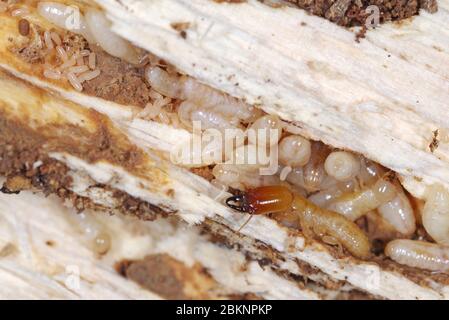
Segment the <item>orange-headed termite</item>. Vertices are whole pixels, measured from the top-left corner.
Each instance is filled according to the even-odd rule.
[[[260,188],[251,189],[243,193],[231,197],[226,200],[226,204],[233,209],[253,215],[257,215],[280,212],[288,210],[291,206],[293,200],[293,196],[291,192],[288,188],[281,186],[265,186]]]
[[[230,197],[226,200],[226,204],[233,209],[242,212],[250,214],[248,219],[238,230],[239,233],[243,228],[251,219],[255,215],[259,215],[287,211],[290,207],[294,197],[288,188],[281,186],[266,186],[249,190],[246,192]]]
[[[322,238],[325,236],[330,236],[334,238],[353,255],[366,260],[370,255],[371,246],[368,238],[356,224],[340,214],[329,210],[318,207],[300,195],[292,193],[287,187],[281,186],[266,186],[255,188],[231,197],[226,200],[226,204],[233,209],[250,214],[250,220],[253,215],[259,215],[273,213],[277,213],[290,210],[299,217],[300,224],[303,232],[306,236],[312,236]],[[239,231],[249,222],[249,218],[239,230]]]

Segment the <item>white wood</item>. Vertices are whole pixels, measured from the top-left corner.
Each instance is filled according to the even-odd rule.
[[[186,73],[232,95],[260,105],[266,112],[279,114],[283,119],[296,122],[304,135],[323,141],[331,145],[356,151],[402,174],[407,178],[419,177],[424,179],[423,184],[438,182],[448,186],[449,176],[449,120],[447,116],[449,96],[449,22],[448,0],[440,0],[439,12],[432,14],[422,11],[418,17],[396,24],[387,24],[368,32],[367,37],[357,44],[355,40],[355,30],[347,30],[319,17],[312,16],[296,8],[274,8],[262,4],[256,0],[249,0],[239,4],[221,4],[207,0],[97,0],[104,8],[113,22],[113,30],[136,44],[167,60]],[[179,22],[190,22],[186,40],[170,25]],[[428,147],[437,128],[440,132],[440,145],[433,155]],[[415,195],[422,196],[422,183],[420,187],[408,186]]]

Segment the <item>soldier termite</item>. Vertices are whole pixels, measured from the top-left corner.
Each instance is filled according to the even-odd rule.
[[[230,197],[226,200],[226,204],[231,208],[238,211],[250,214],[249,219],[240,227],[239,231],[247,224],[254,215],[262,215],[283,212],[289,210],[294,214],[298,215],[301,228],[304,234],[309,237],[317,237],[322,239],[325,236],[330,236],[336,239],[353,255],[362,259],[367,259],[370,255],[371,246],[367,236],[363,232],[356,224],[345,217],[337,213],[317,206],[302,196],[297,194],[293,194],[287,187],[281,186],[264,186],[247,191]]]

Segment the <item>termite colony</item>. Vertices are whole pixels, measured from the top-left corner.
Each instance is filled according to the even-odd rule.
[[[213,128],[273,129],[279,131],[278,151],[279,165],[276,175],[260,175],[259,170],[262,165],[249,165],[235,164],[234,158],[257,159],[258,141],[253,141],[249,135],[244,144],[236,146],[230,156],[225,154],[221,144],[215,145],[215,159],[209,156],[214,145],[203,148],[203,158],[209,160],[196,166],[209,168],[213,176],[211,183],[223,190],[230,188],[244,191],[239,195],[226,199],[230,207],[253,215],[266,214],[288,227],[300,229],[307,238],[319,239],[328,244],[341,246],[354,256],[364,259],[372,258],[372,242],[380,240],[385,246],[384,254],[401,264],[437,271],[449,270],[449,233],[449,194],[443,187],[433,186],[427,193],[424,206],[420,205],[420,200],[414,199],[405,191],[394,174],[378,164],[352,152],[333,149],[320,142],[310,140],[299,134],[295,128],[273,115],[268,115],[242,102],[203,85],[186,76],[171,75],[162,68],[149,68],[148,79],[153,88],[164,96],[182,101],[178,116],[186,126],[194,120],[201,121],[202,128]],[[370,229],[377,229],[375,234],[371,234]],[[424,230],[424,236],[417,232]]]
[[[380,165],[352,152],[334,149],[322,143],[305,138],[299,129],[242,101],[229,96],[180,73],[174,68],[148,53],[141,55],[139,50],[112,32],[109,23],[103,13],[93,9],[81,14],[81,23],[78,29],[69,31],[81,36],[90,44],[98,45],[109,54],[134,65],[139,65],[145,68],[143,76],[150,90],[151,101],[135,116],[191,131],[193,121],[200,121],[202,130],[214,128],[220,130],[238,129],[244,132],[244,139],[237,140],[232,136],[233,149],[230,155],[223,148],[229,141],[201,146],[201,162],[187,165],[192,171],[201,172],[218,190],[238,189],[240,193],[227,199],[227,206],[251,215],[268,215],[286,227],[301,230],[306,237],[320,240],[328,245],[338,245],[354,256],[363,259],[373,257],[372,242],[379,239],[386,245],[382,247],[384,254],[399,263],[415,267],[444,272],[449,270],[449,218],[449,193],[441,186],[434,186],[429,189],[424,200],[413,199],[403,188],[394,174]],[[63,41],[58,33],[46,31],[38,37],[43,46],[58,56],[62,66],[47,65],[45,76],[54,80],[64,76],[76,90],[82,91],[82,83],[98,73],[95,68],[95,58],[89,50],[72,51],[62,48]],[[52,2],[39,2],[38,13],[60,28],[65,28],[66,7]],[[257,162],[257,149],[277,147],[279,163],[273,175],[261,175],[259,169],[265,165]],[[258,138],[245,133],[261,129],[268,129],[277,132],[276,139],[269,139],[269,146],[263,145]],[[237,164],[235,159],[256,159],[251,165]]]
[[[254,164],[249,165],[235,164],[235,158],[257,159],[258,141],[248,136],[243,144],[237,145],[230,155],[225,154],[223,144],[209,144],[202,149],[204,162],[195,166],[209,170],[212,175],[211,183],[222,190],[237,189],[243,191],[238,195],[228,198],[226,202],[231,208],[253,215],[266,214],[286,226],[301,230],[306,237],[319,239],[328,244],[341,246],[354,256],[364,259],[373,257],[372,242],[378,239],[368,231],[376,224],[376,229],[383,229],[380,240],[386,244],[384,254],[399,263],[435,271],[445,271],[449,270],[449,237],[449,193],[442,187],[432,187],[427,194],[424,207],[415,205],[419,200],[413,199],[403,188],[394,174],[378,164],[348,151],[332,149],[320,142],[310,140],[300,135],[295,128],[273,115],[268,115],[239,100],[230,97],[202,84],[187,76],[170,73],[157,66],[147,68],[147,78],[152,88],[165,97],[181,101],[178,111],[178,118],[183,127],[189,129],[193,120],[200,121],[202,128],[237,129],[270,129],[279,131],[278,149],[279,165],[275,175],[262,175],[258,172],[262,165]],[[418,235],[417,229],[425,230],[426,236]]]

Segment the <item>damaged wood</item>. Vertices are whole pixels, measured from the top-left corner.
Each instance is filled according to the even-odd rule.
[[[111,5],[109,0],[98,0],[109,13],[119,34],[176,66],[180,71],[246,102],[259,105],[266,113],[278,115],[284,120],[295,124],[299,134],[335,147],[359,153],[398,173],[403,181],[415,176],[423,179],[419,184],[404,184],[415,197],[422,198],[424,189],[430,184],[439,183],[449,188],[449,158],[447,154],[436,156],[429,152],[428,132],[436,127],[447,127],[446,102],[449,98],[447,87],[449,52],[447,36],[439,26],[449,19],[447,0],[440,2],[442,9],[433,14],[426,13],[398,24],[387,24],[366,34],[364,41],[357,45],[353,32],[328,23],[294,8],[285,7],[281,10],[261,5],[253,0],[236,5],[217,5],[205,0],[193,3],[187,7],[179,0],[170,1],[171,14],[162,17],[156,13],[164,9],[147,1],[143,2],[150,10],[131,14],[124,6]],[[206,38],[199,42],[202,32],[185,40],[166,35],[164,27],[179,20],[179,16],[195,17],[197,30],[206,31],[210,25],[215,25]],[[420,41],[428,32],[419,28],[423,24],[434,33],[425,47]],[[123,23],[124,19],[146,27],[139,30],[146,35],[137,37],[131,24]],[[157,41],[146,42],[143,38],[164,40],[164,47]],[[226,30],[233,35],[220,38],[221,30]],[[262,83],[259,79],[261,74],[271,81]],[[439,148],[439,152],[447,153],[448,148]],[[415,33],[416,37],[400,36]],[[265,19],[266,24],[255,23]],[[423,80],[410,82],[410,78]],[[352,65],[347,61],[358,61]],[[184,52],[182,58],[177,52]],[[369,65],[370,72],[364,72]],[[336,8],[341,5],[334,1]],[[409,14],[404,8],[403,15]],[[275,31],[271,26],[277,24]],[[419,6],[417,0],[413,6]]]
[[[287,0],[287,1],[315,15],[325,18],[342,26],[349,27],[365,25],[368,17],[372,14],[369,9],[375,6],[379,12],[379,23],[404,20],[419,14],[419,10],[423,9],[433,13],[437,11],[438,7],[436,0],[432,0],[396,1],[392,0],[388,1],[376,0]]]

